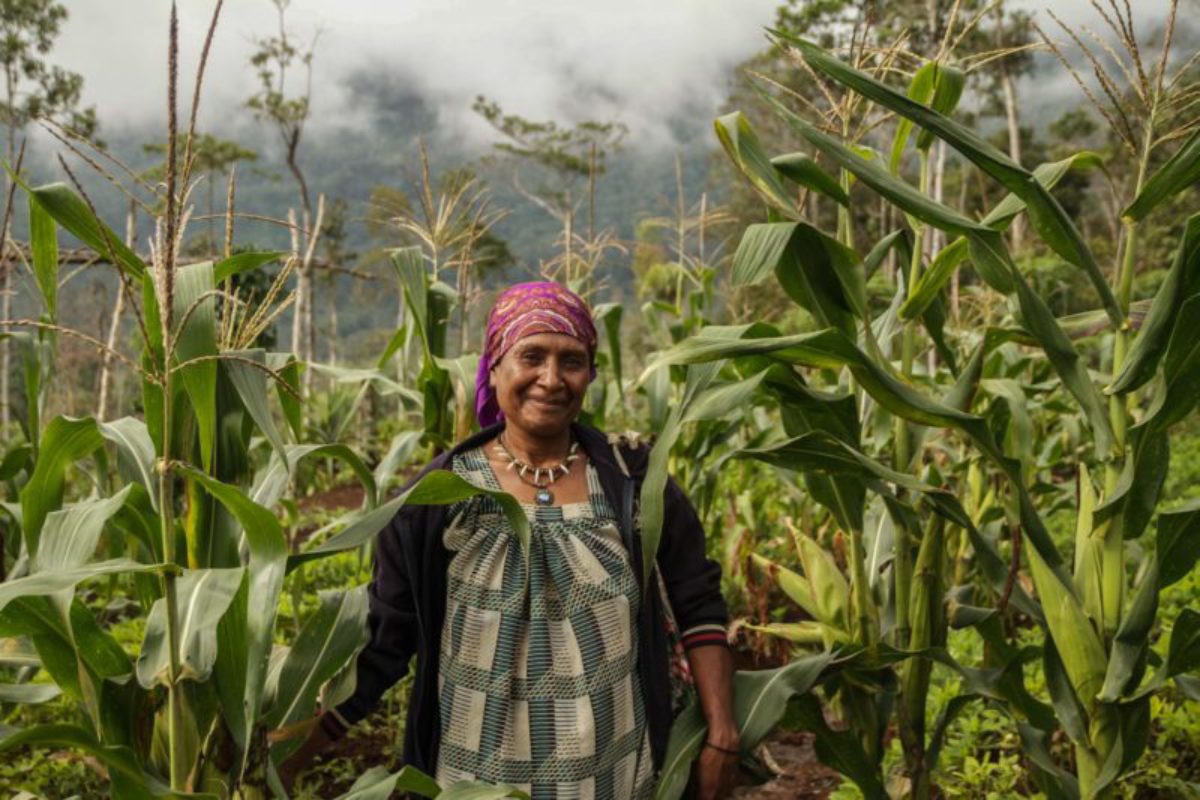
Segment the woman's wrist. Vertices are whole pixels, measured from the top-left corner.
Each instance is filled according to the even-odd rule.
[[[714,725],[710,723],[705,741],[716,749],[737,751],[740,747],[740,735],[736,726],[730,722]]]

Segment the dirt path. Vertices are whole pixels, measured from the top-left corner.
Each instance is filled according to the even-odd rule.
[[[783,733],[769,739],[766,746],[774,768],[779,768],[784,772],[773,780],[759,786],[741,787],[731,796],[737,800],[824,800],[840,783],[840,775],[819,762],[813,749],[812,735],[808,733]]]

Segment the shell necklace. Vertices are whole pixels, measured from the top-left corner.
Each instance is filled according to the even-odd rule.
[[[578,457],[578,441],[573,441],[565,458],[556,465],[545,467],[536,467],[519,458],[505,446],[502,433],[497,439],[494,452],[507,461],[506,469],[510,471],[515,470],[519,478],[528,485],[536,487],[535,504],[542,506],[554,505],[554,496],[550,487],[558,478],[567,475],[570,471],[570,466]]]

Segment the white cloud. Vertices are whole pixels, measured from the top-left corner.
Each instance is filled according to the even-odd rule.
[[[363,122],[347,88],[347,79],[363,69],[393,75],[436,103],[445,133],[481,144],[488,135],[469,107],[476,94],[484,94],[526,117],[568,120],[621,118],[641,141],[667,141],[669,118],[690,108],[715,109],[725,94],[728,69],[763,46],[763,28],[771,23],[777,0],[611,0],[604,4],[548,0],[341,0],[294,0],[288,11],[288,29],[304,41],[320,30],[314,66],[314,129]],[[103,125],[154,125],[163,120],[168,4],[163,0],[67,0],[70,16],[52,59],[85,75],[86,102],[97,104]],[[243,102],[256,89],[255,77],[247,62],[255,38],[271,34],[278,28],[273,5],[267,0],[227,0],[211,55],[201,109],[200,127],[230,132],[254,123]],[[180,0],[182,109],[186,107],[212,4],[198,0]]]

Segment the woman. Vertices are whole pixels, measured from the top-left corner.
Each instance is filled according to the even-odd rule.
[[[379,535],[370,598],[370,642],[358,657],[355,695],[322,715],[303,747],[281,770],[286,783],[317,753],[371,711],[385,691],[406,673],[411,656],[418,656],[405,733],[404,761],[436,776],[443,786],[465,779],[518,785],[534,797],[640,798],[649,796],[663,759],[672,717],[672,679],[691,678],[708,724],[708,735],[694,774],[697,796],[707,799],[726,796],[738,761],[739,738],[732,716],[732,661],[723,632],[728,613],[719,592],[720,568],[705,557],[705,537],[697,516],[676,483],[668,481],[657,570],[645,578],[635,512],[649,451],[575,422],[595,373],[596,332],[585,302],[554,282],[513,285],[499,297],[489,316],[476,387],[476,410],[482,430],[432,462],[426,469],[451,469],[476,485],[513,494],[530,516],[530,541],[527,555],[494,499],[483,494],[451,506],[406,506]],[[687,657],[670,664],[681,643]]]

